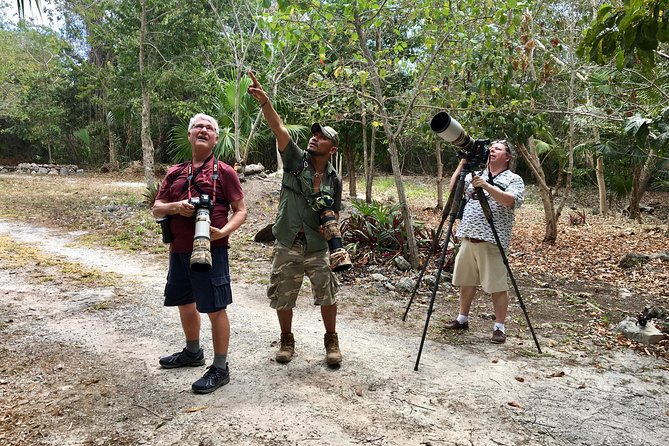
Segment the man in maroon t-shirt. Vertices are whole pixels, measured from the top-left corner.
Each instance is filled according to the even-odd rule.
[[[243,192],[238,176],[232,167],[216,159],[213,149],[218,140],[218,122],[210,116],[198,113],[190,121],[188,128],[188,137],[192,150],[192,161],[170,167],[161,185],[152,209],[155,218],[168,217],[171,235],[169,267],[165,292],[165,306],[177,306],[186,339],[186,347],[180,352],[160,358],[159,364],[165,368],[205,365],[204,354],[200,346],[200,313],[206,313],[211,321],[214,356],[213,362],[202,378],[193,383],[192,390],[196,393],[210,393],[229,382],[229,370],[227,360],[230,331],[226,308],[232,301],[228,257],[228,237],[245,221],[247,214]],[[194,271],[189,267],[195,232],[195,208],[191,199],[207,194],[212,202],[210,231],[212,266],[210,271]],[[233,215],[228,218],[230,209]]]

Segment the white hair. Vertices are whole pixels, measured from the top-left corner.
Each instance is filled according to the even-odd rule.
[[[194,115],[191,119],[188,126],[188,130],[189,132],[192,128],[195,122],[200,119],[209,121],[213,124],[217,135],[219,134],[219,126],[217,120],[211,116],[201,113],[197,113],[199,114]]]

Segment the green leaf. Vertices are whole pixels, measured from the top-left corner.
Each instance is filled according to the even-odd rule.
[[[605,20],[605,18],[613,8],[614,7],[610,4],[606,4],[602,6],[598,10],[597,14],[596,21],[601,22]]]
[[[622,70],[624,68],[625,64],[625,55],[624,51],[620,50],[616,52],[615,59],[615,63],[616,67],[618,70]]]
[[[648,118],[645,118],[639,115],[633,115],[632,117],[628,118],[625,124],[624,131],[627,134],[633,136],[637,136],[644,128],[648,129],[648,127],[652,122],[652,120]]]

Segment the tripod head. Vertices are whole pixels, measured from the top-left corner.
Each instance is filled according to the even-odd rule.
[[[459,152],[459,156],[466,158],[467,162],[463,169],[465,172],[472,172],[478,169],[484,169],[487,165],[489,154],[488,144],[490,143],[490,139],[476,139],[474,142],[470,150],[466,152]]]

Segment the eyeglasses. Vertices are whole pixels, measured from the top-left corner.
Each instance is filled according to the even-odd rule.
[[[204,129],[211,133],[217,133],[217,129],[211,125],[199,123],[200,124],[197,124],[193,125],[191,129],[195,129],[196,131],[200,131]]]
[[[502,144],[506,147],[508,147],[508,145],[507,140],[496,140],[492,142],[491,145],[498,144]]]

